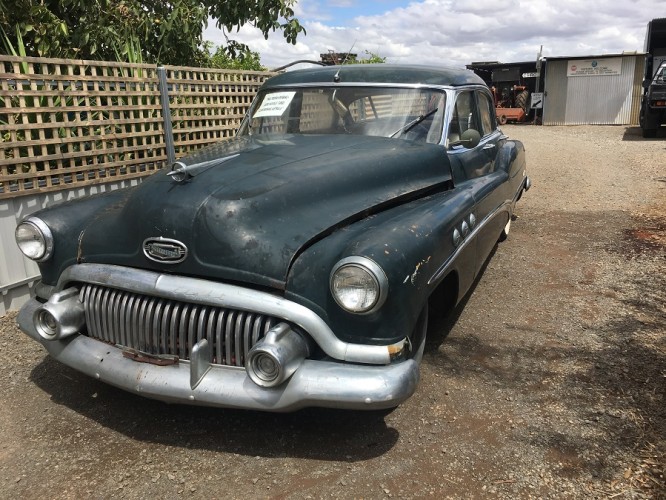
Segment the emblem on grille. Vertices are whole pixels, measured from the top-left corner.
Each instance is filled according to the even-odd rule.
[[[184,261],[188,253],[187,247],[181,242],[176,240],[160,237],[147,238],[143,243],[143,252],[148,259],[161,263],[175,264]]]

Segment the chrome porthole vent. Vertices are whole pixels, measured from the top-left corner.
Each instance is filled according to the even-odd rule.
[[[459,230],[456,227],[453,232],[453,243],[456,248],[461,242],[462,240],[462,237]]]
[[[475,226],[476,224],[476,219],[474,215],[475,214],[470,214],[469,219],[469,226],[472,230]]]
[[[464,239],[469,234],[470,230],[469,225],[466,223],[468,222],[463,221],[461,227],[461,233]]]

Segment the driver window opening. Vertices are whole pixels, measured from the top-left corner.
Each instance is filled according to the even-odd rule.
[[[666,66],[664,67],[663,67],[657,72],[655,80],[658,83],[666,83]]]
[[[470,91],[466,91],[458,94],[449,126],[448,131],[448,139],[449,143],[460,141],[463,133],[469,129],[480,130],[477,117],[474,92]]]
[[[496,122],[493,103],[490,97],[485,93],[479,92],[479,104],[481,119],[483,130],[481,135],[486,136],[492,133],[496,128]]]

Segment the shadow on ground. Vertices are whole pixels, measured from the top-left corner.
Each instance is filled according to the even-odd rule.
[[[92,379],[50,358],[46,357],[31,373],[31,380],[51,397],[53,402],[66,407],[104,426],[135,440],[170,446],[234,453],[246,456],[277,457],[297,457],[323,460],[362,461],[381,455],[393,447],[399,438],[397,430],[387,427],[384,418],[387,412],[358,412],[324,409],[305,409],[293,413],[281,414],[181,405],[171,405],[137,396]]]
[[[663,140],[666,136],[666,127],[661,127],[657,130],[657,134],[655,138],[642,138],[642,128],[634,126],[630,126],[625,128],[625,132],[623,136],[623,141],[650,141]]]

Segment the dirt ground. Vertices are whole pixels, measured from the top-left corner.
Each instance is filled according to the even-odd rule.
[[[169,405],[139,398],[79,374],[47,357],[39,346],[17,330],[12,313],[0,321],[0,497],[5,498],[264,498],[422,498],[666,498],[666,130],[655,140],[643,140],[637,128],[504,126],[504,133],[525,142],[533,188],[521,199],[508,241],[499,245],[472,293],[449,318],[434,317],[422,368],[422,379],[416,394],[393,412],[381,414],[310,409],[291,414],[271,414]]]

